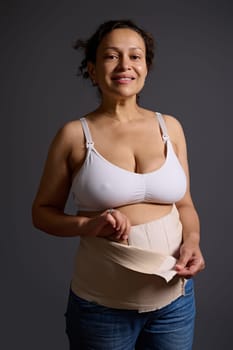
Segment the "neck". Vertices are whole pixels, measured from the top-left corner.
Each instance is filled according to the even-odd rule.
[[[125,121],[129,121],[133,119],[135,119],[140,112],[140,108],[137,103],[136,101],[136,97],[135,97],[131,99],[111,100],[103,98],[101,104],[98,109],[98,112],[102,113],[110,117],[123,122]]]

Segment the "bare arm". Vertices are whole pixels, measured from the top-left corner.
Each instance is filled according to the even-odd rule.
[[[72,174],[69,162],[69,158],[71,153],[72,147],[71,148],[72,131],[70,126],[66,126],[60,130],[55,137],[50,147],[38,191],[34,200],[32,208],[32,217],[34,226],[41,230],[53,235],[64,236],[76,236],[79,231],[79,227],[85,219],[85,218],[79,220],[74,216],[64,214],[64,209],[71,185],[71,176]]]
[[[184,197],[180,201],[176,203],[183,229],[183,242],[180,249],[180,256],[178,260],[176,265],[177,273],[183,277],[190,278],[203,269],[204,269],[205,265],[203,257],[200,248],[200,227],[199,218],[191,197],[190,189],[189,170],[187,156],[187,149],[184,134],[181,126],[178,121],[173,118],[168,118],[169,132],[175,144],[178,157],[181,163],[186,174],[187,180],[187,189]]]
[[[73,163],[77,163],[79,168],[82,163],[85,156],[85,150],[83,146],[82,131],[80,125],[78,126],[76,121],[76,125],[69,123],[58,132],[51,145],[48,154],[38,191],[34,200],[32,208],[32,219],[35,227],[49,234],[58,236],[67,237],[88,235],[95,236],[107,236],[115,234],[120,239],[125,239],[129,230],[129,223],[125,217],[117,212],[111,215],[106,211],[93,218],[83,217],[85,216],[69,215],[64,213],[64,209],[69,193],[71,185],[73,170]],[[72,161],[73,157],[72,151],[75,145],[76,150],[75,157],[75,161]]]

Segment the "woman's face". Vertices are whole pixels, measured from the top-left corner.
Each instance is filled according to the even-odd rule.
[[[145,79],[147,75],[146,52],[145,44],[143,39],[136,31],[129,29],[115,29],[104,37],[97,50],[96,60],[96,64],[89,63],[89,74],[98,86],[104,97],[126,98],[136,96],[144,86]]]

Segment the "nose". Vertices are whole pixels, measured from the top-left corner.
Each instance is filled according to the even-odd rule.
[[[120,59],[119,60],[119,69],[123,70],[123,71],[127,70],[131,68],[131,64],[130,59],[127,55],[122,55]]]

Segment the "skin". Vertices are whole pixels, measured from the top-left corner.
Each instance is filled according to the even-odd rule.
[[[102,95],[102,100],[100,106],[86,117],[97,150],[110,162],[129,171],[141,173],[146,173],[160,168],[165,161],[166,153],[158,124],[152,111],[139,107],[136,101],[137,94],[142,90],[148,73],[145,56],[146,51],[143,38],[133,30],[127,29],[115,29],[104,37],[97,50],[96,63],[88,62],[88,71],[93,82],[98,85]],[[86,153],[84,137],[80,122],[76,120],[68,123],[57,133],[50,147],[47,159],[37,194],[33,203],[32,212],[33,222],[36,227],[50,234],[64,237],[73,236],[97,236],[127,244],[131,226],[160,218],[171,211],[172,205],[163,205],[155,203],[140,203],[114,208],[114,212],[79,212],[76,216],[64,214],[64,209],[73,179],[78,172],[84,161]],[[200,239],[199,219],[190,194],[188,164],[185,138],[181,125],[174,117],[166,115],[164,117],[173,146],[186,174],[188,182],[187,190],[183,198],[176,204],[183,227],[183,240],[180,250],[180,256],[176,265],[177,274],[186,278],[190,278],[203,269],[205,264],[199,245]]]

